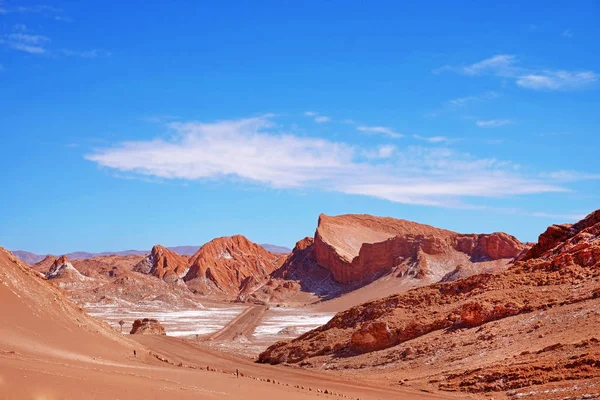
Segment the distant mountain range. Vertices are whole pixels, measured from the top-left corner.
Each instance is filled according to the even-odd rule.
[[[91,252],[79,251],[65,254],[69,259],[74,260],[85,259],[98,256],[115,255],[123,256],[130,255],[142,255],[149,254],[151,250],[126,250],[122,251],[92,253]],[[42,255],[26,251],[17,250],[12,252],[16,256],[22,261],[29,264],[34,264],[43,260],[47,255]],[[181,255],[185,255],[190,256],[196,253],[201,246],[175,246],[167,248]],[[268,251],[279,254],[284,254],[291,253],[291,249],[286,247],[269,244],[260,244]]]

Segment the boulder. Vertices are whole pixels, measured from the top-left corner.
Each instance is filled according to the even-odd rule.
[[[145,318],[143,319],[138,319],[134,321],[130,334],[155,335],[166,335],[165,329],[159,321],[155,319]]]

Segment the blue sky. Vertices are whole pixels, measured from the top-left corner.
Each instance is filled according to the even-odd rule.
[[[306,1],[44,2],[0,0],[0,177],[2,182],[0,246],[54,254],[77,250],[98,251],[133,248],[146,249],[156,243],[168,245],[201,244],[214,237],[242,233],[257,242],[292,246],[298,239],[313,234],[319,214],[365,213],[409,219],[462,232],[505,231],[530,242],[550,224],[575,221],[600,206],[598,153],[600,117],[600,3],[596,1],[560,2],[488,2]]]

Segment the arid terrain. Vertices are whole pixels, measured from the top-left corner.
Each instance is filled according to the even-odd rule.
[[[600,397],[600,302],[600,210],[575,225],[550,226],[535,245],[524,244],[506,233],[462,234],[408,221],[362,215],[320,216],[315,236],[300,240],[290,254],[274,253],[240,235],[214,239],[189,256],[156,244],[147,254],[105,255],[73,260],[66,256],[49,256],[29,266],[4,249],[0,252],[3,325],[0,329],[0,394],[2,398],[182,398],[297,398],[330,396],[362,399],[500,397],[543,399],[579,399]]]

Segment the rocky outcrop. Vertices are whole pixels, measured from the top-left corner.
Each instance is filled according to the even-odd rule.
[[[281,267],[271,274],[275,278],[296,282],[304,292],[309,292],[321,297],[333,297],[340,294],[344,289],[343,285],[336,282],[333,278],[331,271],[319,265],[316,259],[314,241],[312,237],[307,237],[297,242],[289,257],[285,261]]]
[[[49,270],[45,275],[47,279],[66,279],[70,281],[81,281],[86,279],[78,270],[74,268],[72,264],[67,257],[64,255],[54,260],[54,261]]]
[[[143,318],[145,319],[138,319],[134,321],[130,334],[153,335],[166,335],[165,329],[159,321],[155,319]]]
[[[394,343],[395,339],[395,333],[391,330],[386,322],[376,321],[372,322],[366,322],[356,331],[352,335],[350,341],[350,346],[360,352],[366,352],[388,347]]]
[[[150,254],[136,265],[133,269],[134,271],[152,275],[171,283],[177,282],[185,276],[189,270],[188,261],[187,257],[178,254],[171,250],[159,245],[155,245],[152,249]]]
[[[211,241],[202,246],[195,255],[190,258],[189,270],[184,279],[189,288],[197,293],[206,294],[216,291],[231,296],[237,296],[245,279],[252,278],[257,282],[262,282],[264,278],[280,266],[287,256],[269,252],[259,245],[240,235],[235,236],[218,238]]]
[[[346,283],[361,281],[370,281],[399,267],[419,277],[434,276],[440,278],[452,270],[461,262],[480,262],[514,258],[524,250],[525,246],[515,238],[504,233],[482,234],[461,234],[409,221],[366,215],[345,215],[332,217],[322,214],[319,219],[314,241],[314,254],[316,262],[330,271],[337,282]],[[435,262],[436,257],[445,259],[443,265]]]
[[[267,349],[258,359],[262,362],[278,363],[282,362],[293,363],[326,355],[349,357],[366,351],[380,350],[407,342],[439,330],[451,330],[477,327],[491,322],[526,313],[587,301],[597,297],[600,283],[600,210],[591,214],[579,223],[561,228],[561,240],[548,240],[545,234],[536,248],[543,249],[540,256],[519,261],[503,273],[475,275],[455,282],[435,284],[360,305],[338,314],[326,325],[309,332],[290,342],[280,342]],[[429,248],[423,250],[431,253]]]

